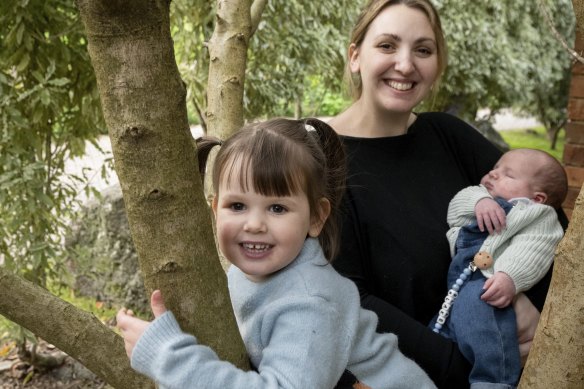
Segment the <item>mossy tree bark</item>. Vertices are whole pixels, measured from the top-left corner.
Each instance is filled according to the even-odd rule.
[[[578,389],[584,387],[584,305],[582,280],[584,279],[584,215],[584,185],[576,201],[568,229],[557,249],[554,260],[554,268],[552,280],[544,308],[542,312],[532,347],[518,388],[540,388],[545,389],[554,387]],[[577,22],[576,40],[584,43],[584,0],[572,0]]]
[[[215,247],[209,210],[204,199],[192,137],[188,126],[184,85],[177,70],[170,33],[169,10],[170,0],[79,0],[78,5],[88,38],[88,48],[96,76],[105,118],[111,140],[116,172],[120,181],[131,233],[138,255],[146,289],[150,292],[155,289],[161,290],[168,308],[173,311],[184,331],[194,334],[200,342],[213,348],[220,357],[244,369],[248,367],[248,360],[235,320],[230,303],[225,274],[221,267]]]
[[[544,389],[556,387],[568,389],[578,389],[584,387],[584,300],[582,296],[582,282],[584,276],[584,208],[584,186],[576,202],[569,227],[556,252],[553,276],[550,288],[535,336],[533,345],[523,373],[519,388],[540,388]]]
[[[76,359],[102,379],[115,388],[134,389],[154,388],[153,384],[145,377],[132,370],[125,352],[122,338],[103,324],[93,315],[83,311],[56,297],[43,288],[8,272],[0,266],[0,290],[10,291],[10,298],[4,297],[0,299],[0,312],[7,318],[31,331]]]

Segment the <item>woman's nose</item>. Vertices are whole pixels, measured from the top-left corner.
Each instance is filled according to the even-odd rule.
[[[395,68],[396,70],[403,74],[407,74],[411,73],[414,69],[411,52],[408,50],[402,50],[397,53]]]

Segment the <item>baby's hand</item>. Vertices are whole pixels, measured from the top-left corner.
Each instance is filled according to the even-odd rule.
[[[482,233],[486,228],[490,235],[494,232],[500,233],[506,227],[506,214],[502,207],[494,200],[490,198],[484,198],[479,200],[475,206],[475,215],[479,229]]]
[[[491,305],[498,308],[503,308],[509,305],[513,300],[516,293],[516,289],[513,281],[510,276],[503,272],[496,272],[493,276],[487,279],[484,285],[484,291],[481,296],[481,300],[482,300]]]
[[[119,328],[124,339],[125,351],[130,359],[133,351],[133,350],[139,338],[150,324],[150,322],[139,319],[135,317],[133,311],[123,308],[118,311],[116,316],[117,326]],[[151,308],[155,317],[156,318],[162,315],[166,310],[160,290],[155,290],[151,296]]]

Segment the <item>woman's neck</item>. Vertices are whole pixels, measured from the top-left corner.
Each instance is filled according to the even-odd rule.
[[[398,136],[406,134],[409,127],[415,120],[416,116],[410,112],[395,112],[385,111],[381,112],[370,107],[366,107],[361,99],[355,102],[348,108],[330,120],[329,123],[339,135],[369,138]]]

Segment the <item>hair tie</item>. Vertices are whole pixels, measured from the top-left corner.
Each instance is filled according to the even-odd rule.
[[[307,132],[316,132],[316,131],[315,127],[310,124],[305,123],[305,128]]]

